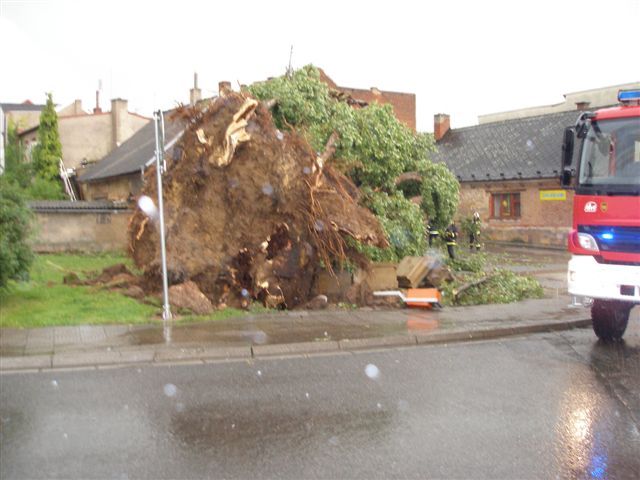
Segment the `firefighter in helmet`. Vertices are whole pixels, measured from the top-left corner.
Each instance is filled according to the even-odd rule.
[[[427,226],[426,224],[427,231],[428,243],[429,247],[433,247],[432,246],[433,241],[438,239],[439,235],[439,231],[438,231],[436,226],[429,220],[427,220]]]
[[[478,212],[474,212],[470,228],[469,235],[469,245],[470,251],[474,250],[479,251],[481,248],[480,237],[481,229],[481,225],[480,216]]]
[[[444,233],[444,238],[447,246],[447,250],[449,255],[451,259],[455,259],[455,248],[457,244],[458,230],[457,226],[455,225],[455,221],[452,222],[446,229]]]

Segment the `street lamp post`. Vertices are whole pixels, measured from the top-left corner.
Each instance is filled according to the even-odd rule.
[[[165,341],[170,342],[170,330],[167,324],[172,318],[169,301],[166,256],[165,231],[163,207],[162,176],[166,168],[166,164],[164,160],[164,121],[162,111],[160,110],[154,112],[154,120],[156,147],[155,155],[156,159],[156,170],[158,201],[158,207],[161,254],[163,289],[163,309],[162,316],[165,328]]]

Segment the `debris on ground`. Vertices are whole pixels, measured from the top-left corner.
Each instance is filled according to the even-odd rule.
[[[435,257],[426,255],[421,257],[408,256],[403,258],[398,265],[396,273],[399,288],[410,289],[424,287],[434,287],[439,288],[443,282],[452,281],[454,277],[449,268],[441,261]]]
[[[368,210],[358,205],[358,189],[344,176],[327,163],[335,150],[336,136],[330,137],[324,152],[316,154],[301,134],[276,130],[268,107],[243,94],[228,92],[206,103],[178,110],[178,119],[187,126],[163,177],[164,209],[169,283],[173,285],[192,281],[215,307],[226,306],[243,307],[255,299],[270,308],[292,308],[306,304],[311,298],[311,289],[315,271],[322,267],[331,271],[333,266],[347,260],[364,265],[365,259],[348,245],[347,239],[383,248],[389,245],[377,218]],[[141,286],[148,292],[158,291],[162,282],[157,224],[137,209],[129,223],[130,252],[137,266],[145,272]],[[147,169],[143,194],[157,199],[154,167]]]

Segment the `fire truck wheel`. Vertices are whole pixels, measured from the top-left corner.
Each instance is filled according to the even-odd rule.
[[[595,299],[591,308],[592,326],[594,331],[598,338],[605,340],[617,340],[622,338],[627,326],[631,309],[631,305],[624,302],[608,300],[601,300]]]

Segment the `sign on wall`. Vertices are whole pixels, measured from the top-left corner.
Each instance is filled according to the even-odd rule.
[[[540,190],[539,193],[541,201],[566,201],[566,190]]]

